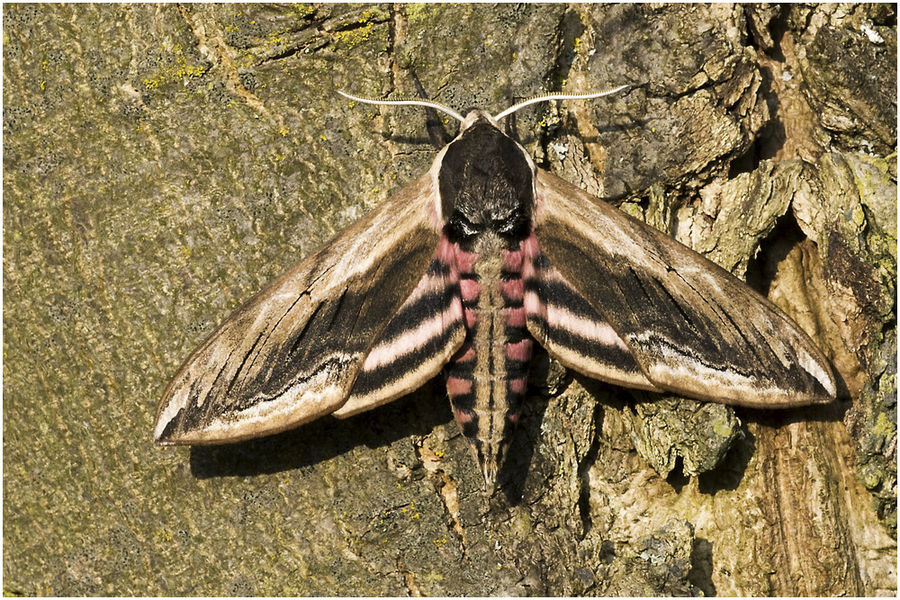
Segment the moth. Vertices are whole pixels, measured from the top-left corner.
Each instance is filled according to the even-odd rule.
[[[359,102],[427,105],[461,121],[460,133],[436,155],[431,169],[268,286],[223,322],[180,368],[166,388],[156,415],[155,439],[158,444],[215,444],[233,442],[280,432],[325,415],[346,418],[382,405],[417,389],[444,370],[447,392],[456,420],[477,461],[488,489],[492,489],[525,400],[527,378],[535,342],[567,368],[615,385],[749,407],[782,408],[828,402],[836,396],[836,383],[827,360],[807,335],[777,307],[723,269],[678,242],[537,166],[523,147],[500,130],[498,121],[533,102],[600,97],[625,87],[594,94],[545,96],[524,101],[494,116],[477,109],[464,116],[440,104],[412,100],[382,101],[345,95]]]

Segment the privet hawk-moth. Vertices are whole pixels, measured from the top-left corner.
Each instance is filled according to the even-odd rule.
[[[354,100],[366,102],[427,105],[445,111],[462,122],[459,135],[439,152],[430,170],[261,291],[228,319],[189,357],[166,388],[157,413],[155,439],[159,444],[212,444],[232,442],[280,432],[328,414],[344,418],[378,407],[410,392],[445,370],[447,392],[457,421],[478,462],[488,488],[492,489],[525,397],[529,365],[535,341],[568,369],[617,385],[751,407],[782,408],[831,401],[837,388],[827,360],[803,331],[778,308],[723,269],[669,237],[536,166],[524,148],[499,130],[498,121],[521,107],[542,100],[599,97],[617,90],[580,96],[547,96],[520,103],[494,117],[477,109],[466,116],[431,102]]]

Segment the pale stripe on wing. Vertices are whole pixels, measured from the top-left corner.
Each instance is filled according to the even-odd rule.
[[[454,298],[448,308],[441,313],[420,323],[416,328],[406,330],[399,336],[381,343],[373,348],[368,354],[363,365],[363,371],[370,371],[389,363],[404,355],[412,353],[426,345],[434,339],[440,337],[453,323],[462,317],[462,307],[458,298]]]
[[[546,307],[547,321],[550,326],[560,328],[587,339],[598,342],[606,346],[616,346],[627,352],[631,353],[624,342],[609,324],[580,316],[573,313],[563,307],[548,303]]]

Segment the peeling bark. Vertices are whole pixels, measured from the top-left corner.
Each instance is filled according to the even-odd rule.
[[[28,595],[520,595],[867,595],[896,593],[896,14],[895,5],[575,5],[123,5],[4,5],[4,592]],[[335,88],[371,96],[427,94],[460,110],[475,106],[498,110],[521,98],[551,91],[581,92],[639,83],[631,92],[597,101],[534,106],[515,115],[514,130],[538,163],[691,246],[753,285],[794,317],[830,357],[841,377],[843,398],[829,407],[779,412],[740,410],[678,398],[639,394],[570,375],[542,354],[500,493],[487,498],[439,383],[375,411],[343,422],[327,419],[266,439],[217,448],[159,450],[149,440],[156,398],[183,357],[224,317],[262,286],[429,166],[434,154],[421,110],[355,105],[337,99]]]

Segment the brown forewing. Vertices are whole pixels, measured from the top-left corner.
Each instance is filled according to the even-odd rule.
[[[157,414],[156,441],[163,444],[231,442],[282,431],[339,409],[346,400],[368,350],[415,287],[429,265],[440,238],[440,227],[434,208],[434,192],[429,174],[406,187],[293,269],[278,278],[227,319],[184,363],[164,392]]]
[[[770,409],[830,401],[835,395],[835,382],[827,361],[809,337],[783,312],[731,274],[676,241],[551,174],[539,170],[537,178],[536,233],[541,246],[553,266],[625,342],[649,381],[659,388],[701,399]]]

